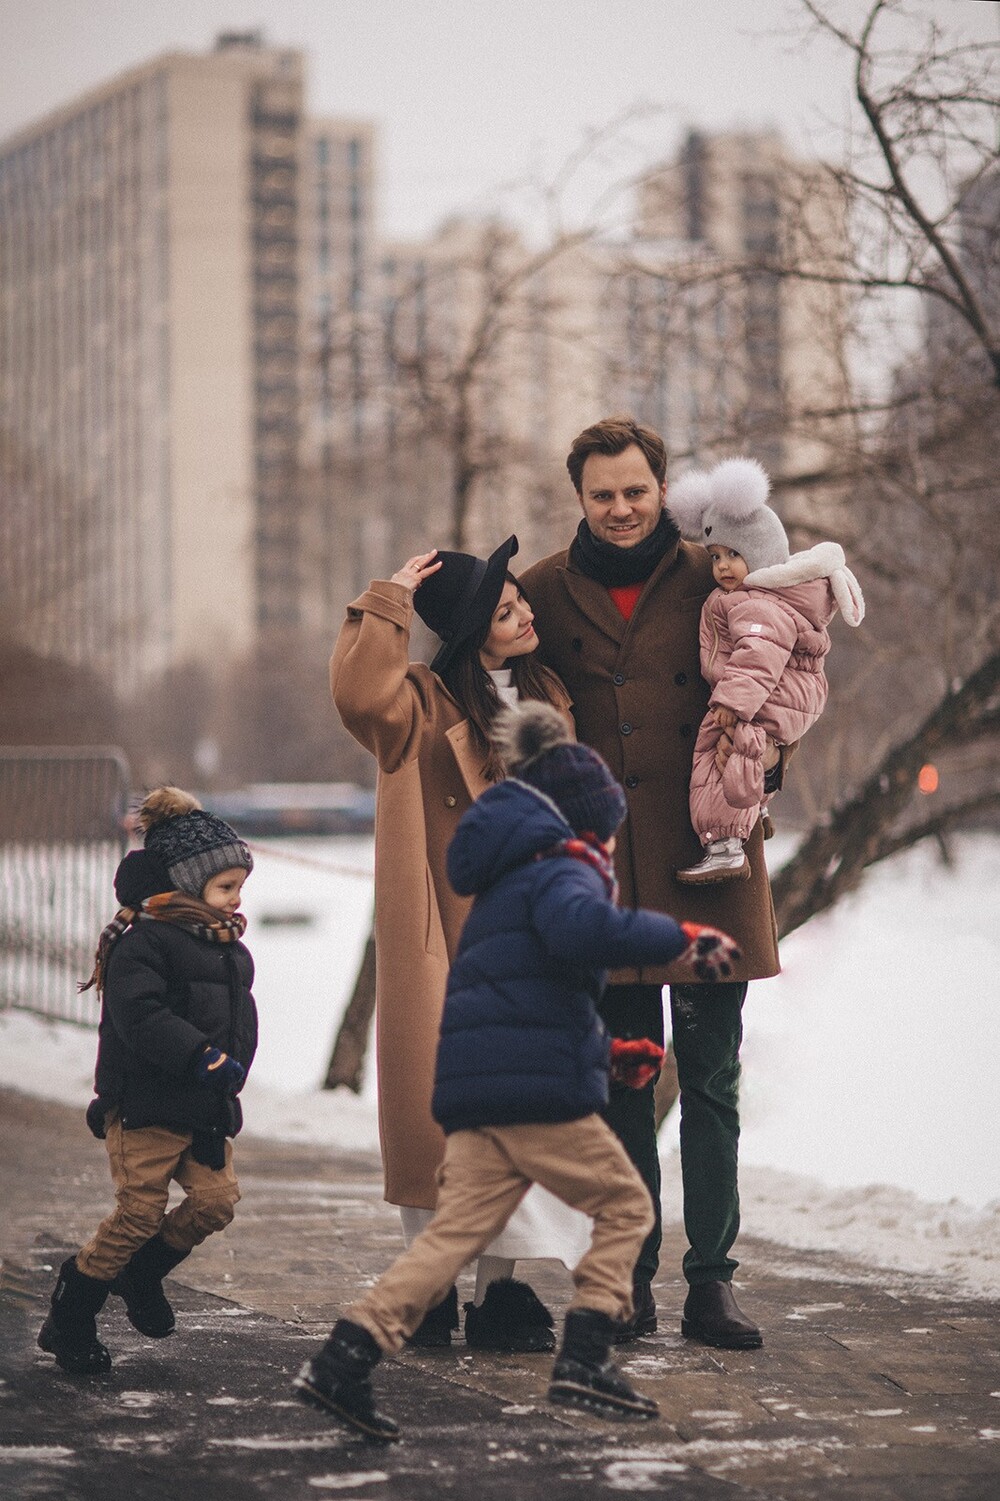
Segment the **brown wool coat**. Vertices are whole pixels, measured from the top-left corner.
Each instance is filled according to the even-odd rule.
[[[739,940],[745,954],[735,979],[760,979],[778,972],[777,934],[759,821],[746,844],[752,879],[707,886],[683,886],[674,879],[674,871],[697,862],[703,852],[689,821],[688,791],[695,737],[708,703],[708,689],[699,670],[699,627],[702,603],[715,586],[706,550],[681,541],[668,552],[645,585],[630,622],[624,620],[605,587],[570,565],[567,551],[543,560],[527,570],[521,579],[533,609],[541,659],[559,675],[571,696],[578,737],[601,753],[625,788],[630,813],[618,836],[615,859],[623,906],[647,906],[678,918],[717,925]],[[618,982],[662,983],[674,978],[669,967],[618,972],[610,978]]]
[[[470,902],[455,895],[446,878],[445,853],[461,816],[487,785],[468,720],[439,677],[425,665],[407,660],[414,598],[406,587],[377,580],[350,606],[330,663],[332,696],[346,728],[378,761],[375,849],[376,1015],[380,1134],[387,1200],[392,1203],[434,1209],[436,1202],[435,1172],[444,1155],[444,1136],[430,1115],[433,1076],[447,974]]]

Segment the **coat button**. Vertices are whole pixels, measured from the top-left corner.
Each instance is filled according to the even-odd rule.
[[[687,682],[687,674],[682,671],[675,674],[674,681],[677,686],[684,686]]]
[[[626,680],[624,674],[620,673],[615,673],[613,676],[613,682],[616,686],[620,686],[624,684]]]
[[[633,731],[633,726],[628,722],[623,722],[620,727],[621,734],[624,736],[629,736]]]
[[[679,726],[679,733],[682,738],[688,738],[692,733],[692,726],[686,723]]]
[[[582,638],[578,637],[572,638],[572,649],[576,652],[582,652],[583,646]]]
[[[452,795],[449,795],[444,798],[444,805],[449,808],[454,808],[457,803],[456,797]]]
[[[639,778],[633,775],[625,777],[625,786],[629,789],[633,789],[639,785]]]

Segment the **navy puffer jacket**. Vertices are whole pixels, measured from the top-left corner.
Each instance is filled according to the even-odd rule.
[[[606,968],[668,963],[687,947],[687,940],[672,918],[648,911],[620,910],[611,904],[601,874],[586,862],[564,855],[539,860],[534,857],[574,834],[550,799],[522,782],[508,779],[487,790],[463,816],[447,853],[448,876],[458,894],[475,896],[449,977],[437,1059],[432,1114],[446,1133],[479,1126],[570,1121],[601,1110],[607,1102],[609,1040],[596,1011]]]
[[[243,1123],[239,1101],[197,1081],[193,1067],[208,1044],[222,1049],[249,1071],[257,1045],[257,1015],[251,988],[255,968],[250,953],[242,943],[222,944],[200,937],[174,923],[146,919],[129,928],[115,944],[109,958],[103,996],[95,1086],[106,1109],[117,1108],[125,1128],[161,1126],[235,1136]]]

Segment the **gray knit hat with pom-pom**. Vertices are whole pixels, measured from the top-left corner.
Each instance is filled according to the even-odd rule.
[[[240,868],[250,872],[253,867],[252,855],[247,845],[227,822],[203,809],[194,797],[178,788],[166,786],[155,789],[146,797],[138,812],[138,823],[144,834],[144,846],[166,870],[175,888],[199,899],[207,882],[226,869]]]
[[[782,524],[776,513],[767,504],[771,484],[767,473],[755,459],[735,458],[721,462],[708,472],[691,471],[676,481],[668,490],[667,508],[684,537],[708,547],[715,544],[739,553],[752,573],[762,568],[786,562],[789,557],[789,544]]]
[[[625,793],[598,752],[575,741],[563,716],[549,704],[530,700],[501,710],[493,724],[493,737],[508,775],[535,788],[553,801],[576,834],[593,833],[603,844],[616,832],[627,815]]]

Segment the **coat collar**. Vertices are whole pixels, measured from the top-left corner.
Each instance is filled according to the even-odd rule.
[[[567,552],[565,564],[559,569],[568,592],[579,610],[589,621],[617,644],[622,644],[631,624],[619,612],[607,587],[586,575],[572,564]],[[643,600],[652,586],[660,582],[677,564],[680,545],[679,539],[666,552],[647,579],[632,619],[641,611]]]
[[[471,800],[475,801],[491,784],[482,776],[482,752],[476,741],[470,722],[467,718],[462,718],[445,732]],[[553,700],[555,707],[564,713],[572,726],[572,700],[563,683],[553,674],[552,688],[555,696]],[[461,707],[440,678],[435,674],[437,685],[440,691],[461,714]]]

